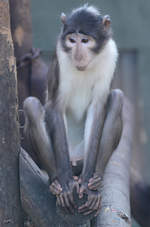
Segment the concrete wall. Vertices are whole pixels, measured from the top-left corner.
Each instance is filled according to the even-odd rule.
[[[150,43],[148,38],[150,34],[149,23],[150,18],[149,14],[150,10],[150,1],[132,0],[88,0],[89,4],[93,4],[101,9],[102,14],[109,14],[112,18],[115,37],[118,42],[119,47],[124,48],[144,48],[150,47]],[[52,49],[55,44],[57,35],[60,27],[60,23],[59,16],[61,12],[66,12],[64,13],[70,12],[71,9],[79,6],[87,1],[64,0],[60,1],[60,0],[51,1],[47,0],[42,1],[40,0],[32,0],[33,24],[34,35],[34,39],[35,45],[43,49],[48,49],[46,48]]]

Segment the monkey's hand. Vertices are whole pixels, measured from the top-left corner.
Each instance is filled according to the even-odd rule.
[[[101,200],[100,190],[99,190],[101,186],[102,179],[96,172],[91,179],[90,177],[90,179],[88,183],[84,183],[82,182],[82,178],[79,179],[79,184],[81,185],[79,189],[79,198],[82,198],[84,193],[86,193],[88,195],[87,202],[78,208],[79,213],[82,213],[84,215],[88,215],[94,212],[95,212],[95,216],[97,216],[100,210]]]
[[[49,187],[51,193],[56,196],[60,194],[62,192],[62,188],[60,184],[56,178],[51,184]]]
[[[100,176],[98,175],[100,174],[94,173],[93,177],[89,179],[88,186],[89,189],[92,190],[99,190],[102,184],[102,177]]]
[[[60,193],[56,194],[57,202],[56,202],[58,206],[62,207],[65,211],[66,213],[70,213],[72,214],[74,213],[74,209],[76,208],[73,197],[73,192],[76,187],[77,192],[78,190],[79,192],[79,185],[77,181],[74,181],[73,179],[69,181],[70,182],[64,185],[66,186],[61,187],[61,193],[60,190],[57,190],[54,192],[58,191],[56,192],[60,191],[58,192]]]
[[[78,208],[78,212],[83,214],[84,215],[88,215],[94,212],[95,212],[95,216],[97,216],[98,215],[100,211],[101,201],[101,196],[99,191],[95,190],[96,191],[88,190],[86,188],[86,194],[87,192],[88,196],[87,202]],[[84,190],[84,186],[81,186],[79,196],[81,196],[81,195],[85,189]]]

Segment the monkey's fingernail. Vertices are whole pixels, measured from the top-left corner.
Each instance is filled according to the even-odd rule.
[[[79,199],[82,199],[83,195],[84,194],[79,194]]]
[[[73,177],[75,181],[78,181],[78,177],[76,176]]]

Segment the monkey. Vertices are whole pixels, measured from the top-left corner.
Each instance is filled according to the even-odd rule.
[[[63,12],[61,15],[62,27],[57,42],[55,55],[50,67],[48,75],[49,79],[48,86],[48,102],[43,106],[37,98],[33,97],[27,98],[24,103],[24,109],[26,121],[25,126],[25,134],[32,144],[41,162],[48,174],[50,179],[50,191],[57,197],[57,204],[68,212],[73,213],[75,206],[73,194],[75,188],[81,200],[85,192],[88,196],[87,202],[78,208],[78,212],[87,215],[93,212],[98,215],[100,208],[100,200],[101,202],[100,189],[105,168],[113,152],[119,143],[122,127],[122,121],[121,116],[123,101],[123,93],[119,90],[111,90],[111,85],[115,69],[118,56],[118,52],[116,44],[112,37],[111,21],[108,15],[102,16],[98,9],[93,6],[85,5],[74,10],[67,16]]]

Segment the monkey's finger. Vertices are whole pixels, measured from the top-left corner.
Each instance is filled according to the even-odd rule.
[[[88,215],[94,212],[92,211],[94,210],[88,210],[88,211],[83,213],[83,215]]]
[[[88,184],[88,188],[91,190],[98,190],[100,188],[101,184],[101,182],[93,182],[95,183],[90,183]]]
[[[97,197],[95,197],[89,201],[89,210],[94,210],[95,206],[97,203]]]
[[[75,182],[74,187],[76,190],[78,195],[80,193],[80,189],[79,184],[78,182]]]
[[[65,207],[65,202],[64,201],[63,194],[61,194],[59,195],[61,206],[64,207]]]
[[[92,209],[93,209],[93,205],[96,203],[97,199],[97,197],[96,197],[92,195],[88,197],[88,201],[86,203],[79,207],[79,212],[81,213],[85,213]]]
[[[49,190],[50,188],[51,193],[54,195],[59,195],[62,191],[62,189],[56,187],[56,185],[50,185]]]
[[[62,188],[59,182],[57,181],[59,180],[55,180],[55,181],[51,184],[56,186],[54,187],[56,187],[60,190],[62,190]]]
[[[96,217],[99,213],[101,208],[101,198],[98,205],[97,211],[94,216]]]
[[[78,208],[78,212],[80,213],[84,213],[88,211],[89,209],[89,201],[87,202]]]
[[[93,180],[94,179],[95,180],[96,179],[100,179],[102,178],[98,175],[94,174],[94,176],[89,179],[89,182]]]
[[[69,199],[66,192],[65,194],[64,192],[64,198],[65,206],[69,213],[73,214],[73,208],[71,203],[70,205]]]
[[[78,176],[73,176],[74,180],[77,181],[79,180]]]
[[[96,179],[92,179],[90,182],[89,180],[88,187],[91,191],[92,190],[96,190],[100,188],[101,184],[102,183],[101,178],[94,178]]]
[[[91,205],[89,205],[89,209],[95,211],[97,211],[99,208],[101,200],[101,198],[100,193],[98,196],[94,197],[94,199],[92,201]]]
[[[71,207],[75,207],[75,205],[72,192],[69,192],[68,194],[68,198],[70,202],[70,204],[73,206]]]
[[[61,206],[61,201],[59,196],[58,195],[56,202],[57,205],[60,206]]]
[[[88,185],[90,185],[101,184],[101,178],[99,177],[95,177],[97,178],[90,178]]]
[[[78,183],[81,184],[82,183],[82,179],[80,178],[79,177]]]
[[[58,190],[58,189],[54,187],[50,187],[50,192],[54,195],[59,195],[62,191],[63,190]]]
[[[79,190],[79,197],[80,199],[83,198],[83,194],[85,191],[85,187],[83,186],[81,186]]]
[[[102,180],[101,177],[94,177],[89,179],[89,183],[100,182]]]
[[[98,198],[96,197],[98,196],[93,195],[89,195],[88,197],[88,201],[86,203],[79,207],[79,212],[84,213],[85,213],[92,209],[93,210],[94,209],[94,205],[96,204]]]

